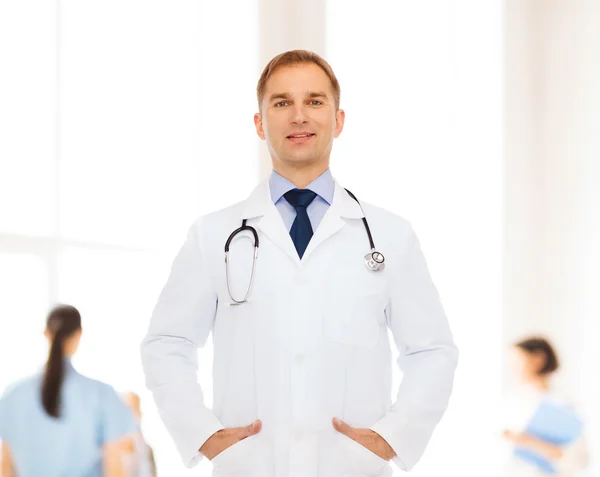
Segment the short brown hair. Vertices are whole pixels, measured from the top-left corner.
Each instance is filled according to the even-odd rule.
[[[317,65],[326,73],[330,80],[334,95],[336,110],[339,109],[341,92],[339,83],[331,67],[328,62],[316,53],[306,50],[292,50],[280,54],[273,58],[265,67],[259,79],[257,86],[257,97],[260,110],[264,94],[265,87],[267,81],[278,68],[282,67],[307,63],[312,63]]]
[[[559,361],[555,350],[548,340],[542,337],[530,337],[532,338],[525,339],[516,343],[516,346],[529,354],[536,354],[540,353],[544,355],[545,359],[545,362],[537,372],[538,375],[549,375],[555,372],[559,367]]]

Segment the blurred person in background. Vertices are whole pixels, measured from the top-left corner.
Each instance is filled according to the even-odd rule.
[[[132,412],[136,419],[138,427],[138,431],[134,435],[128,446],[124,460],[127,477],[156,477],[157,474],[153,451],[151,447],[146,442],[141,429],[142,412],[141,411],[141,401],[139,395],[129,392],[122,395],[124,401]]]
[[[44,371],[9,386],[0,400],[0,438],[2,442],[2,477],[123,477],[122,456],[125,447],[136,430],[135,419],[113,388],[106,384],[79,374],[72,365],[71,358],[78,349],[82,332],[80,312],[72,306],[60,305],[52,310],[47,319],[45,334],[50,344],[49,356]]]
[[[571,442],[565,445],[559,445],[525,431],[543,405],[550,405],[564,411],[565,416],[573,412],[573,416],[577,416],[573,399],[553,385],[552,379],[559,366],[559,360],[555,350],[548,340],[541,337],[531,337],[516,343],[511,350],[511,369],[514,387],[507,395],[504,420],[506,427],[502,436],[508,444],[509,456],[502,474],[507,477],[534,477],[552,474],[562,477],[569,477],[577,475],[588,466],[588,454],[586,444],[582,432]],[[550,428],[555,425],[559,434],[558,426],[564,426],[564,418],[560,412],[554,416],[555,422],[545,423]],[[524,458],[516,450],[536,458]],[[550,465],[546,469],[540,463]]]

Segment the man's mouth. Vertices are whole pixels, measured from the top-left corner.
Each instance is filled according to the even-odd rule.
[[[298,133],[296,134],[288,135],[287,138],[288,139],[295,143],[299,143],[308,141],[311,138],[316,135],[313,133]]]

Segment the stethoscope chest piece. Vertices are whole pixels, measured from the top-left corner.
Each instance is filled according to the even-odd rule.
[[[371,271],[378,272],[384,270],[385,266],[385,259],[383,254],[374,250],[366,254],[364,258],[366,267]]]

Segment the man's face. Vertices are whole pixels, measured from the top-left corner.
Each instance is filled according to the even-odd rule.
[[[336,109],[331,83],[325,72],[318,66],[312,63],[281,67],[274,72],[267,82],[261,106],[262,112],[255,115],[256,130],[260,138],[266,140],[272,159],[294,167],[313,164],[321,162],[328,164],[334,138],[338,137],[342,130],[344,122],[344,112]]]

